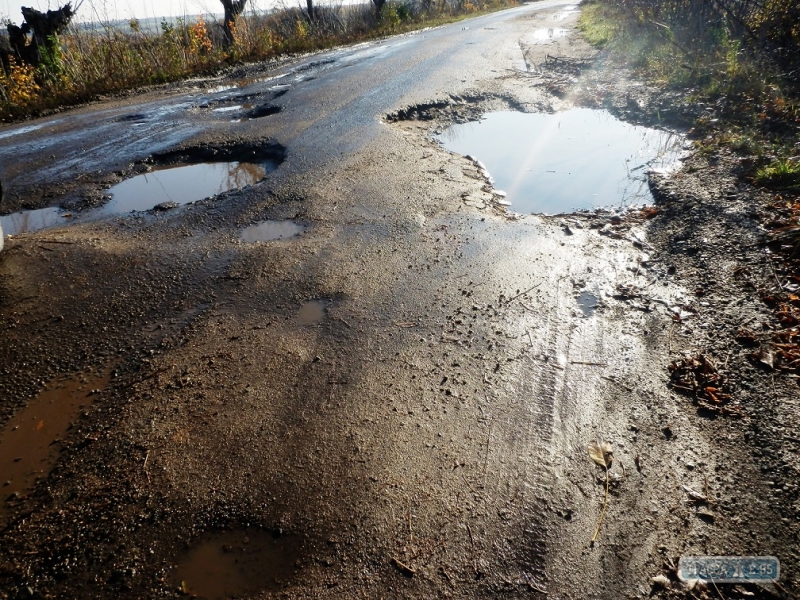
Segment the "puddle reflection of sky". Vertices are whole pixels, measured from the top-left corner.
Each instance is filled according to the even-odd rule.
[[[508,112],[489,113],[479,122],[455,125],[436,138],[449,150],[474,157],[483,162],[495,181],[495,187],[506,192],[514,212],[554,214],[602,206],[617,206],[652,202],[646,175],[649,168],[661,168],[679,159],[682,138],[676,134],[624,123],[605,111],[578,108],[555,114]]]

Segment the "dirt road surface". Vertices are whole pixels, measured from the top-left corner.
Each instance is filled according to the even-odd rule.
[[[734,165],[689,155],[678,174],[652,178],[660,214],[523,216],[507,210],[473,160],[445,151],[430,134],[492,110],[557,111],[577,105],[601,106],[635,123],[691,112],[604,62],[574,29],[578,14],[563,1],[545,1],[435,29],[112,99],[0,130],[0,174],[7,192],[3,212],[60,205],[74,214],[68,225],[8,237],[0,261],[0,454],[9,465],[38,460],[5,486],[0,514],[0,598],[166,598],[190,595],[213,598],[488,598],[611,599],[655,597],[791,598],[798,594],[797,385],[756,367],[729,338],[740,325],[767,322],[771,316],[748,286],[773,281],[759,244],[758,195],[733,178]],[[218,157],[280,162],[262,182],[171,210],[93,219],[91,209],[106,201],[108,186],[158,165]],[[781,584],[689,588],[677,580],[674,566],[681,555],[775,555],[782,564]],[[684,352],[707,355],[721,374],[730,372],[732,403],[704,410],[669,385],[669,365]],[[295,237],[250,243],[242,239],[243,228],[267,220],[291,220],[305,229]],[[56,413],[68,416],[38,453],[9,438],[28,419],[42,429]],[[592,544],[606,492],[606,470],[588,457],[587,445],[600,441],[614,448],[603,524]],[[565,28],[568,34],[542,42],[537,30]],[[749,265],[746,281],[732,275],[740,264]],[[578,305],[581,292],[592,292],[592,305]],[[55,409],[52,397],[74,400]]]

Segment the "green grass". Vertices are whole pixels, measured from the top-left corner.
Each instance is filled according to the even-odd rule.
[[[606,9],[602,6],[595,3],[591,3],[583,6],[579,19],[578,26],[584,37],[591,44],[600,48],[607,46],[613,40],[618,36],[618,22],[611,18]]]
[[[787,158],[779,158],[770,163],[769,165],[758,168],[753,182],[763,186],[781,190],[800,191],[800,161]]]
[[[774,157],[770,164],[747,174],[748,179],[760,185],[776,189],[800,191],[800,163],[792,158],[800,138],[800,101],[797,84],[785,77],[777,58],[766,54],[766,50],[748,44],[749,37],[733,35],[735,28],[721,18],[711,19],[709,13],[715,5],[704,0],[591,0],[582,5],[580,27],[589,42],[604,49],[614,60],[626,63],[651,82],[665,88],[682,91],[682,101],[688,108],[701,107],[691,133],[698,151],[704,155],[732,152],[742,156]],[[781,18],[781,14],[776,7],[774,15],[762,14],[759,19]],[[692,14],[689,9],[706,10],[705,15]],[[800,56],[800,38],[795,49]]]

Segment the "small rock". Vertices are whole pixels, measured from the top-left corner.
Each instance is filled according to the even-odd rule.
[[[651,581],[653,586],[668,589],[671,587],[671,581],[666,576],[662,574],[652,578]]]

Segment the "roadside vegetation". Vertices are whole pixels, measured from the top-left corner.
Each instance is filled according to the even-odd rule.
[[[589,42],[606,49],[663,86],[685,91],[687,103],[702,108],[692,132],[701,150],[711,153],[726,149],[755,159],[747,175],[754,183],[776,189],[800,191],[800,3],[795,0],[592,0],[584,6],[580,26]]]
[[[274,59],[286,55],[304,53],[441,24],[518,4],[517,0],[381,0],[355,5],[333,4],[317,5],[308,0],[305,8],[286,5],[268,12],[244,11],[246,3],[222,0],[226,16],[223,23],[209,22],[202,18],[162,20],[157,31],[150,31],[135,19],[126,24],[96,22],[92,28],[70,24],[57,33],[39,36],[46,40],[36,48],[36,60],[25,60],[38,36],[26,31],[22,52],[14,52],[8,43],[11,36],[0,37],[0,52],[4,63],[0,69],[0,121],[18,120],[57,107],[81,103],[102,95],[214,73],[231,65]],[[8,21],[8,33],[21,29]]]

